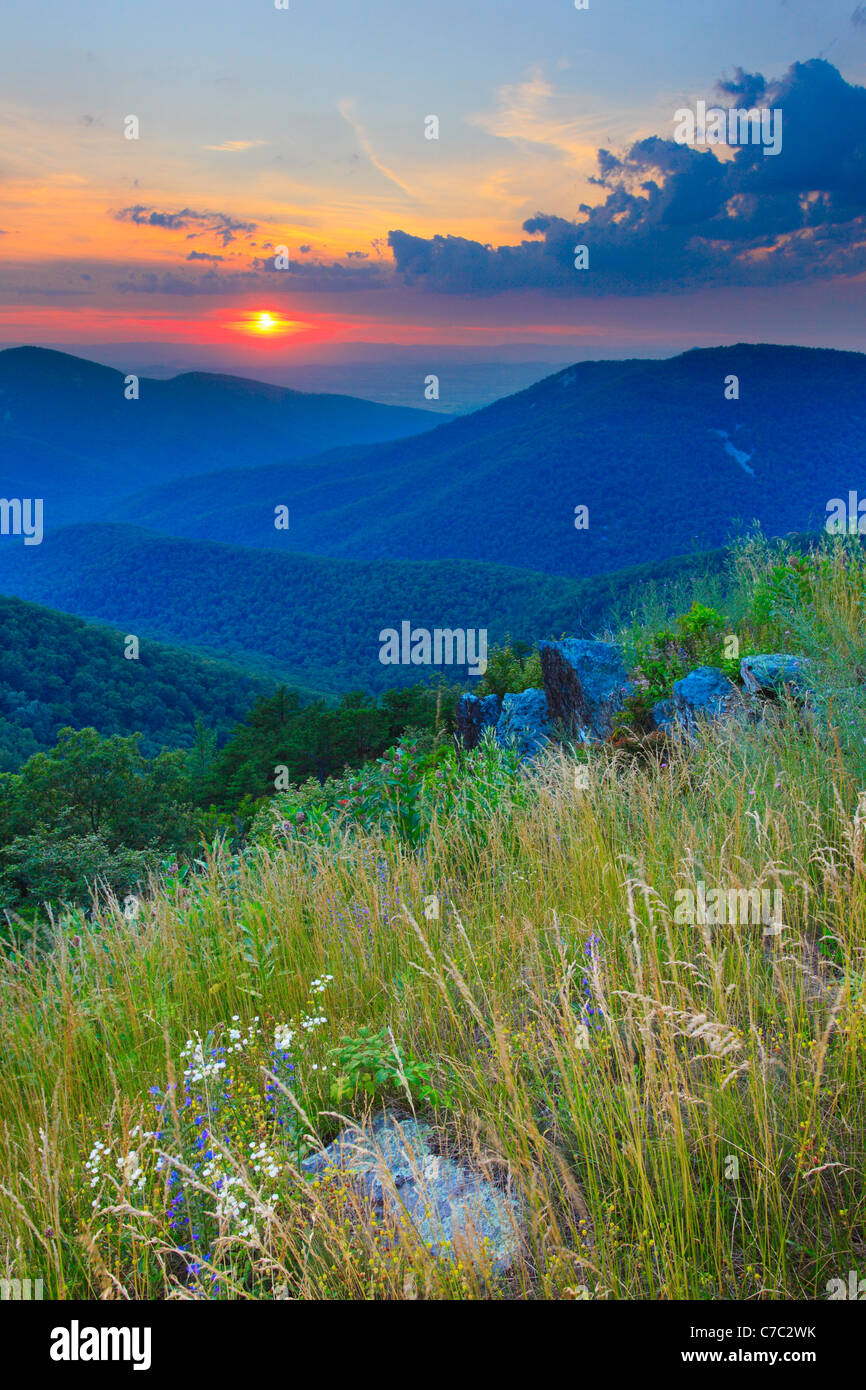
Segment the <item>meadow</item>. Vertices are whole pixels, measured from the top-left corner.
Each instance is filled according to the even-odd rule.
[[[741,547],[725,620],[747,640],[813,657],[819,686],[809,715],[784,702],[759,721],[715,724],[693,745],[674,740],[644,748],[638,736],[593,748],[554,747],[528,767],[488,743],[470,753],[409,740],[325,794],[310,783],[264,807],[240,853],[214,842],[190,870],[154,880],[133,917],[115,901],[52,915],[50,945],[20,942],[1,958],[2,1276],[43,1278],[46,1297],[284,1299],[826,1299],[828,1282],[864,1267],[866,1096],[866,716],[861,685],[866,669],[866,566],[856,541],[840,537],[805,562],[754,543]],[[352,1117],[383,1106],[433,1122],[441,1149],[522,1195],[527,1213],[520,1256],[507,1274],[495,1274],[483,1248],[436,1257],[405,1228],[388,1233],[362,1220],[357,1195],[340,1181],[309,1182],[298,1163]],[[678,922],[676,893],[697,886],[781,892],[782,924]],[[638,652],[653,649],[651,623],[626,634]]]

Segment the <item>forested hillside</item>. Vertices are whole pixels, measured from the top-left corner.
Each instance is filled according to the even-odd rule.
[[[92,726],[105,735],[142,733],[141,751],[150,756],[162,748],[187,748],[193,744],[196,718],[200,716],[221,743],[258,697],[272,688],[272,682],[222,663],[148,641],[142,642],[138,661],[124,657],[124,634],[0,594],[0,771],[13,770],[33,754],[53,747],[62,728]]]
[[[300,690],[328,693],[360,688],[378,692],[431,674],[431,668],[381,664],[379,632],[407,620],[417,627],[487,629],[490,642],[501,642],[508,633],[519,641],[592,630],[645,596],[649,584],[704,576],[718,570],[718,555],[688,556],[618,574],[580,581],[503,566],[458,561],[429,563],[333,560],[167,538],[127,526],[70,527],[47,537],[41,546],[0,545],[0,589],[80,616],[122,625],[125,632],[195,648],[275,676]]]
[[[145,492],[115,512],[115,518],[177,535],[353,559],[470,560],[517,566],[550,574],[587,576],[726,543],[733,523],[760,520],[766,535],[779,536],[791,530],[821,529],[830,497],[846,497],[862,475],[862,441],[866,427],[866,355],[768,344],[691,351],[665,361],[581,362],[517,394],[419,437],[241,472],[228,471]],[[274,529],[274,506],[290,507],[290,530]],[[587,528],[575,528],[575,507],[588,508]],[[736,377],[737,399],[725,398],[731,377]]]

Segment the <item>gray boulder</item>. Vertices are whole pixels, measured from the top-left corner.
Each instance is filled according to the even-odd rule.
[[[569,734],[585,741],[606,739],[613,732],[612,715],[621,708],[631,688],[621,652],[613,643],[572,638],[556,642],[546,641],[539,644],[544,687],[552,720],[562,722]]]
[[[503,701],[502,711],[496,726],[496,741],[500,746],[514,748],[521,759],[531,758],[545,746],[554,733],[545,692],[539,689],[532,688],[523,692],[506,694]]]
[[[742,659],[740,665],[741,676],[745,689],[751,693],[769,697],[778,697],[787,691],[796,697],[805,698],[809,693],[812,662],[807,658],[781,653],[751,655]]]
[[[690,732],[694,732],[701,721],[711,721],[742,710],[743,706],[742,696],[734,683],[718,668],[705,666],[697,668],[673,685],[673,703],[680,720]]]
[[[677,720],[675,703],[671,700],[664,699],[659,701],[653,706],[652,715],[657,729],[663,732],[669,732],[675,728]]]
[[[387,1229],[409,1222],[421,1243],[429,1247],[434,1255],[454,1260],[476,1256],[482,1246],[495,1272],[507,1272],[519,1253],[525,1208],[522,1199],[490,1183],[477,1172],[435,1153],[430,1145],[434,1133],[426,1123],[387,1112],[376,1117],[368,1128],[353,1126],[343,1130],[328,1147],[302,1161],[301,1168],[310,1178],[341,1174],[364,1200],[371,1216]]]
[[[456,729],[465,749],[471,749],[477,746],[487,728],[496,728],[502,709],[502,702],[499,696],[492,694],[485,697],[479,697],[465,692],[458,699],[456,709]]]

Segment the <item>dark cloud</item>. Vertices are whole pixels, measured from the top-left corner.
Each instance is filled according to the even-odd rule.
[[[168,230],[184,230],[191,227],[195,229],[191,235],[195,236],[208,232],[218,237],[224,246],[232,242],[239,233],[253,233],[256,229],[257,223],[241,221],[221,212],[198,211],[188,208],[175,212],[163,212],[141,205],[134,205],[112,214],[116,220]]]
[[[233,293],[254,281],[256,277],[239,272],[224,276],[214,269],[209,269],[200,273],[188,276],[172,271],[160,273],[150,271],[132,272],[126,279],[115,283],[115,289],[122,293],[141,293],[151,295],[173,295],[185,297],[200,295],[220,295]]]
[[[751,107],[757,104],[765,92],[767,86],[766,81],[762,74],[748,74],[742,68],[737,68],[733,79],[723,79],[716,85],[716,90],[721,97],[729,96],[735,99],[733,104],[740,106]]]
[[[713,148],[699,148],[657,136],[638,141],[622,156],[600,149],[596,182],[607,194],[597,207],[582,206],[577,220],[539,213],[522,226],[528,238],[517,245],[493,247],[455,236],[418,237],[397,229],[388,235],[398,272],[407,280],[440,292],[490,294],[512,289],[551,289],[585,295],[632,294],[723,285],[769,284],[866,271],[866,89],[848,84],[833,65],[818,59],[795,65],[777,83],[741,70],[719,84],[720,104],[736,108],[763,107],[782,110],[782,149],[769,157],[760,145],[743,145],[720,159]],[[574,269],[575,246],[589,246],[589,271]]]
[[[186,257],[186,261],[199,261],[215,263],[221,262],[225,259],[222,255],[206,253],[193,250]]]
[[[200,271],[134,271],[114,286],[121,293],[161,294],[188,297],[199,295],[228,295],[240,291],[256,290],[270,297],[308,293],[353,292],[378,289],[393,281],[393,271],[387,266],[354,262],[348,265],[315,261],[292,262],[289,270],[276,270],[272,258],[254,258],[249,269],[219,270],[213,267]],[[222,261],[221,257],[192,252],[186,257],[187,261]]]
[[[351,292],[382,288],[393,280],[390,266],[374,263],[364,264],[365,252],[349,252],[346,257],[350,264],[312,260],[300,262],[290,258],[290,269],[277,269],[273,257],[257,257],[251,262],[255,271],[268,276],[268,291],[272,290],[275,284],[281,284],[288,290],[300,292]]]

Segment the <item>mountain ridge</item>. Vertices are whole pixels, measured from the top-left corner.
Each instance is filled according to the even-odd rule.
[[[759,519],[770,536],[823,526],[828,499],[856,486],[866,414],[866,355],[836,350],[740,343],[731,348],[695,349],[672,358],[583,363],[566,368],[523,390],[415,438],[345,448],[252,469],[216,471],[171,488],[147,488],[113,510],[109,519],[199,540],[232,541],[246,546],[353,559],[467,559],[577,578],[724,544],[734,523]],[[290,508],[291,528],[275,533],[272,508],[280,502]],[[575,507],[589,507],[589,527],[575,529]],[[725,400],[725,382],[738,376],[740,399]]]
[[[349,444],[382,442],[440,426],[449,417],[422,409],[382,405],[349,396],[300,392],[240,376],[211,373],[183,373],[169,379],[138,377],[138,399],[125,399],[125,372],[48,348],[24,347],[0,350],[0,493],[5,496],[43,496],[47,527],[99,519],[123,497],[155,482],[168,483],[221,467],[252,467],[273,458],[294,458]]]

